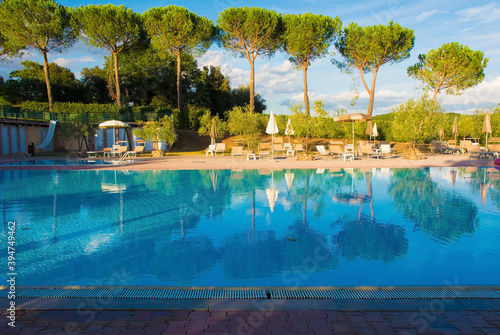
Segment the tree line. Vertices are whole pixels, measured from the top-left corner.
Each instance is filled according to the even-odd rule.
[[[294,67],[303,72],[304,114],[310,116],[307,82],[307,69],[314,60],[327,56],[329,48],[334,45],[342,59],[332,59],[332,63],[347,73],[358,73],[369,96],[367,115],[372,116],[377,75],[383,65],[401,62],[408,58],[415,42],[414,32],[393,22],[387,24],[362,27],[354,22],[343,28],[341,18],[315,14],[282,14],[262,8],[252,7],[229,8],[219,13],[216,24],[182,7],[171,6],[151,8],[140,15],[121,5],[91,5],[74,8],[63,6],[52,0],[5,0],[0,3],[0,51],[5,59],[21,55],[26,50],[34,50],[43,56],[42,70],[50,109],[53,105],[51,69],[47,54],[70,48],[78,38],[88,46],[106,49],[109,53],[104,69],[85,69],[82,80],[95,90],[90,92],[92,101],[103,98],[107,93],[120,107],[125,100],[123,94],[133,100],[141,97],[139,103],[173,103],[172,96],[176,97],[176,106],[182,120],[186,98],[191,96],[196,103],[214,87],[190,85],[190,70],[196,72],[195,58],[206,52],[212,43],[216,42],[236,56],[246,58],[250,65],[249,112],[258,112],[255,99],[255,58],[270,57],[277,51],[287,52]],[[434,91],[434,106],[438,93],[459,94],[465,89],[482,81],[488,60],[481,51],[474,51],[453,41],[419,56],[419,63],[408,67],[408,74],[424,83],[427,88]],[[153,85],[157,85],[157,92],[139,92],[131,82],[149,70],[150,74],[159,69]],[[224,81],[219,69],[211,67],[204,71],[207,82],[210,75]],[[366,76],[369,72],[372,76],[371,83]],[[175,88],[171,83],[175,72]]]

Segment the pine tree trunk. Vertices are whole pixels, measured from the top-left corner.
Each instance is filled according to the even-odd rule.
[[[51,88],[50,77],[46,51],[42,53],[43,57],[43,70],[46,83],[48,100],[49,107],[49,111],[52,111],[53,103]]]
[[[250,85],[250,112],[252,112],[252,114],[255,110],[255,82],[254,63],[254,59],[250,59],[250,68],[251,72]]]
[[[304,100],[305,112],[306,116],[310,116],[310,109],[308,95],[307,76],[307,65],[303,66],[303,74],[304,92]]]
[[[369,102],[367,114],[368,117],[371,117],[372,115],[374,103],[375,86],[377,73],[377,70],[373,70],[373,75],[371,89],[368,93],[369,93]]]
[[[117,53],[113,53],[114,62],[115,76],[116,97],[116,99],[118,107],[122,107],[121,98],[120,86],[119,81],[119,71],[118,64]]]
[[[181,54],[179,51],[177,54],[177,91],[178,107],[180,119],[181,123],[182,123],[184,119],[183,116],[184,113],[183,108],[182,95],[181,86],[182,82],[181,71]]]

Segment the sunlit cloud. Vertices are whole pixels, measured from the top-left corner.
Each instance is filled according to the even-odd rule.
[[[439,11],[437,10],[434,10],[430,11],[424,12],[417,16],[415,19],[416,22],[421,22],[426,20],[431,16],[437,13]]]
[[[82,56],[84,57],[72,58],[64,58],[62,57],[54,59],[52,62],[62,67],[69,68],[81,67],[82,63],[92,63],[97,61],[98,60],[93,57],[89,56]]]
[[[491,3],[483,6],[471,7],[457,11],[456,13],[461,21],[472,21],[486,23],[496,21],[500,19],[500,8],[497,8],[497,3]]]

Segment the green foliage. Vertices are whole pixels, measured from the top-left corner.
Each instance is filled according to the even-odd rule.
[[[0,97],[0,107],[7,107],[12,105],[5,97],[1,96]]]
[[[48,101],[43,66],[30,60],[27,60],[20,63],[25,67],[23,69],[14,71],[10,73],[10,79],[8,85],[8,95],[9,100],[18,102],[31,100],[44,101]],[[54,63],[49,63],[48,67],[50,74],[52,95],[54,99],[61,102],[78,101],[82,101],[82,87],[79,81],[75,79],[74,75],[70,69],[64,68]]]
[[[126,51],[136,46],[143,41],[144,35],[142,28],[142,21],[139,14],[134,12],[122,5],[116,6],[112,4],[107,5],[93,5],[81,6],[75,9],[74,8],[73,23],[75,31],[79,33],[78,37],[87,45],[99,48],[104,48],[113,54]]]
[[[59,52],[73,44],[75,40],[74,34],[70,26],[70,16],[65,7],[57,4],[54,0],[3,0],[0,5],[0,32],[3,39],[3,50],[10,55],[22,54],[24,48],[32,49],[43,55],[52,50]]]
[[[314,60],[325,57],[328,53],[329,46],[334,42],[341,30],[342,23],[339,17],[334,18],[322,15],[308,13],[299,15],[289,14],[283,15],[284,31],[283,37],[284,41],[283,49],[291,55],[290,60],[296,67],[300,69],[304,67],[308,67]]]
[[[145,43],[145,34],[142,27],[142,21],[140,15],[125,7],[110,4],[106,5],[93,5],[81,6],[74,9],[73,22],[75,29],[79,34],[79,38],[87,45],[108,50],[113,57],[114,73],[114,85],[116,89],[116,100],[119,107],[122,104],[118,69],[119,68],[117,55]]]
[[[207,112],[210,112],[207,108],[195,106],[196,105],[188,105],[186,109],[186,113],[188,120],[187,119],[188,128],[186,129],[197,130],[200,128],[200,120],[203,115]]]
[[[17,55],[22,55],[25,49],[34,50],[43,56],[44,77],[46,83],[47,95],[49,104],[51,107],[53,102],[51,89],[50,72],[48,68],[47,54],[51,51],[60,52],[66,48],[70,47],[76,39],[70,24],[70,15],[64,6],[58,5],[54,0],[5,0],[0,3],[0,33],[3,39],[2,53],[12,56]]]
[[[261,114],[254,113],[250,112],[249,106],[242,107],[236,106],[231,110],[226,112],[227,127],[228,131],[231,135],[239,135],[248,143],[249,147],[255,149],[258,143],[258,135],[263,132],[264,127],[263,122],[261,118]]]
[[[329,116],[329,112],[322,108],[326,105],[321,101],[323,100],[316,100],[315,102],[314,100],[314,104],[313,108],[315,112],[315,116],[327,118]]]
[[[231,89],[230,93],[230,97],[231,107],[243,107],[247,105],[250,98],[250,86],[241,85],[241,86],[237,88]],[[267,107],[265,103],[266,101],[259,94],[254,95],[254,113],[262,113]]]
[[[254,7],[231,7],[220,13],[217,20],[217,24],[220,30],[219,39],[223,47],[233,52],[242,57],[246,57],[250,64],[250,102],[249,107],[251,112],[255,112],[255,98],[254,61],[259,55],[272,56],[275,51],[279,49],[281,44],[282,24],[281,15],[271,10]]]
[[[220,12],[217,21],[217,26],[221,29],[219,38],[224,48],[230,50],[243,57],[247,57],[246,53],[249,52],[254,60],[259,55],[263,55],[270,56],[279,49],[282,29],[282,24],[280,15],[274,11],[256,7],[232,7]]]
[[[142,14],[144,21],[145,27],[155,48],[163,52],[169,52],[175,55],[183,53],[193,53],[196,55],[200,55],[207,51],[210,46],[215,35],[215,29],[212,22],[206,18],[179,6],[170,5],[165,7],[158,7],[152,8]]]
[[[426,89],[433,90],[434,94],[433,100],[436,101],[437,94],[442,90],[451,95],[460,95],[463,90],[476,85],[484,79],[484,68],[486,67],[488,60],[481,51],[474,51],[467,47],[461,45],[456,42],[441,45],[437,50],[431,50],[426,54],[419,55],[419,62],[412,66],[408,67],[408,75],[422,81]]]
[[[338,36],[340,32],[342,24],[341,20],[337,17],[335,19],[327,16],[308,13],[306,14],[288,14],[283,16],[284,29],[283,38],[283,49],[291,56],[289,59],[296,69],[302,69],[304,72],[304,100],[306,114],[310,115],[307,87],[307,79],[306,74],[308,66],[316,59],[325,57],[330,46]]]
[[[230,109],[234,106],[231,103],[231,90],[229,80],[230,79],[222,74],[220,66],[205,66],[201,74],[200,79],[196,84],[196,103],[209,108],[213,116],[214,115],[218,115],[223,116],[225,111]],[[248,102],[248,96],[246,100]]]
[[[212,124],[212,120],[215,119],[216,125],[217,133],[219,137],[223,137],[223,135],[227,130],[227,123],[221,119],[216,114],[213,118],[211,112],[207,110],[205,110],[205,111],[201,117],[200,116],[199,122],[200,126],[198,130],[198,134],[201,136],[209,136],[211,131]]]
[[[341,37],[335,44],[337,49],[343,58],[343,62],[333,60],[331,61],[341,69],[349,71],[353,69],[360,71],[362,81],[366,90],[370,94],[370,99],[367,113],[368,117],[372,115],[375,90],[376,77],[381,65],[401,62],[410,56],[410,52],[414,45],[414,35],[413,30],[401,27],[400,25],[391,21],[387,26],[383,25],[378,25],[361,27],[355,23],[351,23],[345,28]],[[369,72],[373,73],[371,88],[367,85],[364,74]]]
[[[444,127],[444,120],[441,107],[438,103],[435,107],[432,101],[425,95],[418,100],[411,99],[405,103],[401,104],[393,111],[394,115],[394,120],[391,127],[392,131],[391,139],[395,141],[404,142],[428,143],[439,138],[440,129]],[[434,109],[434,113],[430,114],[430,109]]]
[[[141,137],[143,140],[156,142],[163,142],[167,143],[171,145],[176,141],[177,137],[174,126],[174,116],[167,116],[167,115],[158,121],[151,120],[145,123],[139,121],[138,123],[141,128],[134,130],[134,135]]]
[[[215,35],[215,29],[212,22],[206,18],[181,7],[170,5],[171,6],[151,8],[143,14],[146,29],[152,41],[152,45],[158,50],[165,53],[169,52],[177,57],[177,106],[182,119],[184,116],[182,96],[181,55],[189,53],[199,55],[203,54],[209,47]]]
[[[61,130],[62,134],[65,139],[73,139],[77,140],[78,146],[78,152],[82,151],[83,145],[85,143],[87,151],[89,148],[87,138],[95,133],[95,129],[92,124],[89,120],[83,120],[81,119],[76,121],[66,121],[61,123]]]
[[[81,83],[83,87],[83,95],[86,102],[91,103],[103,104],[104,103],[111,103],[111,98],[108,92],[107,81],[107,77],[105,71],[97,66],[92,68],[83,68],[81,72]]]

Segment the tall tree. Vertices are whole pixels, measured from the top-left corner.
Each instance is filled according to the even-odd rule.
[[[217,24],[221,30],[221,34],[220,39],[224,48],[231,50],[242,57],[246,57],[250,64],[250,111],[254,113],[255,107],[255,76],[254,63],[257,56],[262,55],[270,57],[278,50],[281,44],[282,24],[281,15],[271,10],[253,7],[241,7],[239,8],[229,8],[220,13],[217,20]]]
[[[4,40],[2,53],[6,53],[10,55],[22,55],[23,49],[32,49],[42,55],[43,59],[43,69],[47,91],[49,107],[51,109],[53,105],[50,76],[48,64],[47,56],[50,51],[60,52],[64,49],[69,47],[75,42],[75,36],[70,24],[70,15],[64,6],[58,5],[54,0],[5,0],[0,3],[0,32]]]
[[[170,5],[166,7],[159,7],[150,9],[143,14],[146,29],[152,41],[152,46],[163,52],[168,52],[176,56],[177,60],[177,92],[178,108],[181,120],[184,117],[182,95],[181,56],[186,53],[197,55],[201,55],[210,47],[215,33],[215,29],[213,23],[206,18],[190,11],[182,7]]]
[[[22,97],[23,101],[35,100],[42,101],[47,101],[46,90],[44,93],[44,73],[43,66],[30,60],[26,60],[20,63],[25,67],[20,70],[11,71],[9,84],[11,93]],[[48,68],[50,73],[51,85],[51,90],[54,100],[61,102],[77,102],[82,101],[82,91],[80,82],[75,79],[75,75],[68,69],[60,66],[54,63],[49,63]]]
[[[481,51],[476,51],[472,50],[466,46],[461,45],[456,42],[441,45],[437,50],[431,50],[426,54],[419,55],[419,62],[412,66],[408,67],[408,75],[414,78],[419,79],[423,82],[427,89],[434,91],[433,103],[436,104],[437,95],[441,90],[445,90],[446,94],[460,95],[462,91],[479,83],[483,80],[485,75],[483,71],[487,64],[488,60]],[[432,116],[433,109],[429,112]]]
[[[400,25],[391,21],[388,25],[378,25],[363,27],[358,26],[356,23],[351,23],[345,28],[341,37],[335,44],[336,48],[343,57],[345,62],[331,61],[341,69],[356,69],[360,71],[361,78],[364,86],[369,95],[369,102],[367,115],[371,116],[373,111],[376,77],[381,65],[401,62],[410,56],[410,52],[414,45],[414,35],[413,30],[401,27]],[[369,88],[366,82],[365,73],[373,72],[372,84]]]
[[[75,9],[74,22],[76,29],[80,32],[79,37],[87,45],[95,47],[104,48],[109,51],[113,59],[114,71],[114,84],[116,88],[116,100],[118,107],[122,106],[119,76],[119,70],[118,55],[142,44],[145,40],[145,36],[140,15],[122,6],[109,5],[93,5],[81,6]]]
[[[322,15],[308,14],[297,14],[299,15],[288,14],[283,16],[284,28],[284,50],[291,55],[290,62],[298,69],[302,69],[303,73],[304,95],[304,103],[306,116],[310,116],[310,110],[308,94],[307,75],[307,70],[312,61],[326,56],[330,46],[338,36],[341,30],[342,23],[339,17],[334,18]]]

